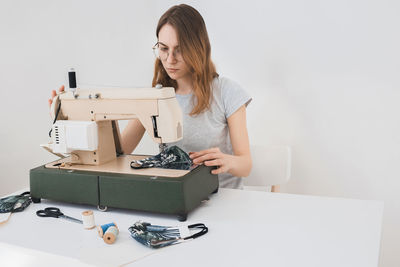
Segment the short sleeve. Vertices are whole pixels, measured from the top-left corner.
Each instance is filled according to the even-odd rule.
[[[252,99],[250,95],[237,83],[229,79],[225,78],[220,78],[221,94],[225,110],[225,117],[227,118],[237,111],[240,107],[244,105],[247,107],[249,103],[250,103]]]

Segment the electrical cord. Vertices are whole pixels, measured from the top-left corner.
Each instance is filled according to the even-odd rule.
[[[57,120],[61,106],[61,101],[59,101],[59,104],[56,111],[55,117],[53,122],[53,126]],[[49,132],[49,137],[51,137],[52,129],[52,127]]]

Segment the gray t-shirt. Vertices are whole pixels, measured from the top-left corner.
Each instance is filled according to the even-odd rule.
[[[179,103],[183,114],[183,139],[170,145],[176,145],[183,149],[186,153],[195,152],[214,147],[219,147],[222,153],[233,154],[232,149],[227,121],[228,118],[243,105],[247,105],[251,102],[251,98],[241,86],[229,79],[221,77],[216,77],[212,83],[212,98],[210,108],[201,114],[193,116],[189,115],[193,108],[192,93],[185,95],[175,95]],[[220,187],[229,188],[243,188],[242,179],[234,176],[228,173],[219,174],[219,181]]]

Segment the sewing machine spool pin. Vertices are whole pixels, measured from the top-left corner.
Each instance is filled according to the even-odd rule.
[[[76,73],[74,69],[75,68],[70,68],[68,72],[69,84],[69,89],[75,93],[77,87],[76,78]]]

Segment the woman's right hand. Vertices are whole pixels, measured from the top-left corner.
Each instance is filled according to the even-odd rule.
[[[51,94],[51,98],[48,99],[48,102],[50,108],[51,106],[51,105],[55,96],[57,95],[56,90],[52,90]],[[63,84],[59,89],[59,90],[57,91],[62,92],[66,89],[65,88]]]

